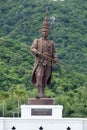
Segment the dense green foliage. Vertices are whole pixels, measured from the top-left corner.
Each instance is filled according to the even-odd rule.
[[[35,85],[32,85],[30,80],[31,78],[33,67],[34,59],[30,52],[30,46],[35,38],[40,37],[40,30],[45,14],[46,6],[48,6],[49,12],[49,20],[51,31],[49,38],[54,41],[56,46],[57,52],[59,59],[65,63],[65,66],[57,64],[53,66],[53,71],[52,82],[50,86],[46,88],[47,95],[51,95],[51,97],[55,98],[57,104],[62,104],[64,107],[63,116],[68,117],[87,117],[87,100],[86,102],[87,96],[87,28],[86,30],[87,22],[87,12],[86,14],[87,8],[87,4],[86,0],[68,0],[62,1],[58,0],[56,1],[48,0],[48,4],[46,0],[1,0],[0,3],[0,100],[0,112],[0,116],[13,116],[15,111],[15,116],[19,116],[19,106],[24,103],[27,104],[28,98],[35,97],[36,93]],[[52,19],[54,16],[55,20],[53,22]]]

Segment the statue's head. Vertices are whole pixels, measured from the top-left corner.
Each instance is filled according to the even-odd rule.
[[[48,9],[46,9],[46,15],[43,22],[42,27],[42,31],[44,30],[48,30],[46,31],[50,32],[50,29],[48,21]]]

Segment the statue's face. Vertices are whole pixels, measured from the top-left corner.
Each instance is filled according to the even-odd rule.
[[[45,28],[42,28],[42,37],[47,38],[49,34],[49,29]]]

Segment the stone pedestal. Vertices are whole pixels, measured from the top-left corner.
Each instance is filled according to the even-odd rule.
[[[44,98],[38,99],[32,98],[28,100],[28,104],[31,105],[55,105],[55,100],[51,98]]]

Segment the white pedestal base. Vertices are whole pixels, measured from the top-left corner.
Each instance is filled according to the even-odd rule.
[[[58,119],[62,118],[62,114],[63,106],[61,105],[21,105],[21,118],[30,119]]]

